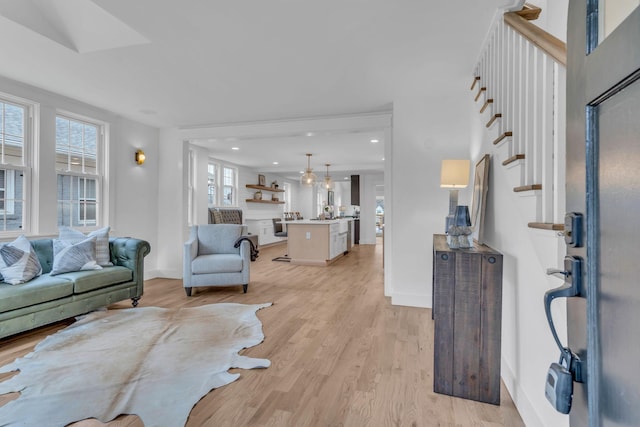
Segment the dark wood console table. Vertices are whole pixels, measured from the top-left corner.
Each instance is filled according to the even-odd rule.
[[[502,271],[503,259],[502,254],[484,245],[476,245],[469,249],[449,249],[444,235],[433,235],[433,289],[434,345],[434,392],[495,404],[500,404],[501,320],[502,312]]]

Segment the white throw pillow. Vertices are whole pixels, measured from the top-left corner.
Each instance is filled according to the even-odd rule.
[[[109,240],[109,235],[110,227],[108,226],[91,232],[86,235],[79,231],[67,226],[61,226],[59,229],[59,239],[71,243],[77,243],[82,241],[89,237],[96,236],[96,260],[99,265],[104,266],[112,266],[110,255]]]
[[[4,282],[13,285],[24,283],[40,275],[42,272],[41,264],[28,239],[24,235],[20,235],[17,239],[10,243],[5,244],[0,247],[0,271]]]
[[[63,273],[84,270],[94,270],[103,268],[96,263],[96,235],[77,243],[72,243],[58,239],[53,239],[53,246],[54,254],[52,270],[49,275],[55,275]]]

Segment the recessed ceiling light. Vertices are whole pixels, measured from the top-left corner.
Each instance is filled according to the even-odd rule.
[[[344,177],[345,180],[349,180],[349,177],[347,176]]]
[[[273,165],[277,165],[280,163],[276,161],[275,162],[274,160]]]
[[[304,171],[299,171],[299,173],[304,174]]]
[[[230,149],[235,150],[240,150],[240,148],[238,147],[233,147]]]
[[[377,143],[380,141],[377,139],[371,139],[370,142],[373,143]]]
[[[380,160],[384,161],[386,159],[384,157]]]
[[[310,137],[316,135],[312,132],[308,132],[307,131],[306,136]]]

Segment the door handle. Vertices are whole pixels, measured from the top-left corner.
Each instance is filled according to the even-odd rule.
[[[564,262],[564,270],[554,269],[548,269],[547,274],[552,275],[556,275],[564,278],[565,282],[562,286],[545,292],[544,301],[546,317],[554,339],[561,353],[561,360],[564,359],[567,364],[567,368],[571,373],[574,381],[579,382],[583,382],[582,362],[580,358],[567,347],[563,346],[558,336],[553,320],[551,312],[551,304],[555,298],[568,298],[580,295],[582,288],[582,268],[583,262],[582,258],[575,256],[566,256]]]

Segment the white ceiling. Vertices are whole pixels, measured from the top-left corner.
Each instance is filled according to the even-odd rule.
[[[5,76],[112,111],[130,119],[158,127],[186,127],[390,111],[395,98],[418,96],[444,96],[448,85],[469,85],[472,68],[493,15],[507,0],[234,0],[0,0],[0,74]],[[272,161],[281,161],[281,170],[300,170],[307,160],[289,145],[305,143],[311,153],[314,170],[323,175],[324,163],[340,164],[339,169],[347,171],[382,170],[383,135],[363,133],[338,134],[242,140],[200,140],[217,156],[264,171],[274,170]],[[378,145],[369,142],[374,136],[382,140]],[[231,145],[242,149],[229,154]]]

